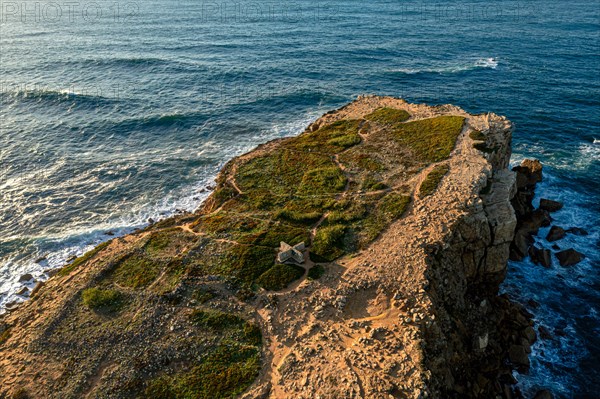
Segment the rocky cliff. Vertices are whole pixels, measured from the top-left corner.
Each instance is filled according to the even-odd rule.
[[[511,397],[512,367],[528,367],[527,345],[536,338],[525,311],[497,293],[504,276],[517,221],[510,201],[515,196],[515,174],[508,170],[512,124],[503,117],[492,114],[471,115],[457,107],[410,104],[397,98],[365,96],[320,118],[298,137],[273,141],[229,162],[220,174],[216,190],[198,212],[164,220],[130,236],[115,239],[67,265],[24,305],[0,319],[0,397],[82,397],[227,398],[238,395],[245,398],[343,398]],[[276,263],[278,242],[306,242],[305,263],[298,265]]]

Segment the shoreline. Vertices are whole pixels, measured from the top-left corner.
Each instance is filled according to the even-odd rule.
[[[406,215],[390,225],[376,241],[350,257],[344,256],[329,264],[331,270],[315,284],[306,279],[306,274],[288,290],[270,294],[260,290],[255,293],[256,299],[241,305],[262,328],[264,340],[271,342],[262,352],[268,363],[283,364],[295,353],[294,372],[311,379],[293,346],[280,349],[281,337],[288,336],[298,342],[309,338],[305,347],[310,347],[315,337],[310,331],[301,336],[293,326],[312,325],[317,336],[342,331],[354,335],[392,334],[415,358],[407,362],[426,359],[427,369],[419,369],[419,374],[404,380],[404,392],[460,392],[476,397],[494,389],[495,374],[510,390],[510,370],[497,363],[482,376],[474,365],[484,361],[487,350],[501,362],[513,340],[506,341],[502,329],[512,331],[505,321],[517,320],[520,334],[531,340],[529,316],[521,307],[497,296],[498,286],[504,279],[508,246],[512,239],[511,208],[507,201],[512,190],[513,174],[505,171],[508,164],[511,123],[492,114],[469,115],[459,108],[447,105],[435,107],[409,104],[399,99],[376,97],[360,97],[355,102],[327,114],[307,128],[303,134],[318,132],[358,112],[367,113],[388,106],[398,107],[427,120],[442,115],[464,115],[469,121],[461,132],[452,156],[444,163],[451,171],[430,198],[414,196]],[[103,255],[107,246],[114,255],[139,241],[183,227],[184,236],[204,237],[205,232],[196,230],[195,220],[199,215],[207,217],[219,212],[228,201],[245,192],[245,184],[240,187],[227,176],[236,176],[238,165],[271,154],[294,138],[273,140],[226,164],[217,177],[217,189],[196,213],[184,214],[157,222],[131,235],[114,239],[104,247],[88,254],[60,272],[59,280],[89,287],[89,272],[93,281],[101,281],[123,262],[118,256],[115,264],[103,272],[102,259],[113,255]],[[286,383],[277,386],[267,381],[286,380],[287,370],[263,368],[251,391],[256,393],[268,387],[271,397],[279,398],[298,388]],[[456,375],[450,384],[440,376],[452,368],[436,361],[445,358],[456,366],[468,364],[471,371],[466,375]],[[452,319],[456,317],[479,333],[466,347],[455,340],[463,341]],[[480,155],[472,144],[474,128],[486,131],[485,145],[497,149]],[[398,243],[405,243],[407,249],[396,254],[402,263],[415,269],[408,275],[387,252],[385,246],[398,249]],[[397,274],[397,281],[380,280],[377,259]],[[427,223],[441,203],[444,207],[443,222]],[[57,297],[46,287],[30,306],[38,307],[43,297]],[[87,317],[73,300],[68,300],[66,311]],[[330,356],[343,358],[339,347],[332,342],[326,345]],[[419,186],[433,169],[425,168],[412,181]],[[478,267],[472,268],[467,260],[484,250]],[[392,360],[400,354],[381,348],[376,353]],[[357,339],[358,345],[371,353],[370,342]],[[473,380],[476,373],[480,384],[475,386],[463,385],[463,381]],[[320,374],[333,372],[317,359],[312,360],[320,364]],[[328,387],[319,383],[310,387],[312,394]],[[338,317],[349,318],[355,327],[335,321]],[[229,183],[239,194],[222,194]],[[279,297],[275,307],[259,303]],[[322,309],[311,316],[306,304]],[[362,371],[380,380],[379,374],[360,367]],[[405,234],[417,232],[424,222],[429,227],[413,236]],[[460,353],[464,358],[451,360],[453,354]],[[516,366],[523,360],[510,355]],[[412,332],[402,338],[396,331]],[[455,346],[455,350],[445,353],[447,345]],[[374,324],[363,332],[363,323]],[[92,270],[81,269],[80,264],[87,264]],[[320,292],[319,302],[314,302],[316,292]],[[482,324],[481,317],[485,315],[489,320]],[[339,305],[339,292],[345,299]],[[455,281],[448,287],[448,279]],[[369,294],[361,294],[355,287]],[[456,306],[461,311],[449,310]]]

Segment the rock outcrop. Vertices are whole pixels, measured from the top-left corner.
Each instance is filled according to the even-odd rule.
[[[21,394],[33,397],[206,397],[283,398],[512,398],[513,369],[527,369],[530,346],[536,339],[529,313],[497,291],[507,272],[508,254],[527,255],[533,231],[551,220],[546,210],[534,215],[529,190],[541,179],[541,166],[532,161],[519,173],[508,170],[512,124],[506,118],[492,114],[472,115],[453,105],[432,107],[387,97],[366,96],[323,116],[297,138],[276,140],[228,163],[219,176],[215,192],[197,213],[157,222],[144,231],[113,240],[65,267],[25,304],[0,320],[0,397]],[[306,241],[310,257],[305,269],[275,263],[277,243]],[[518,222],[517,215],[532,214],[530,221]],[[289,196],[289,182],[298,182],[293,195]],[[417,195],[427,181],[427,196]]]

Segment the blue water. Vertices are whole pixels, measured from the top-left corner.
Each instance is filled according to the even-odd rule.
[[[600,390],[599,374],[600,248],[600,144],[593,142],[600,137],[600,8],[597,1],[456,1],[422,2],[372,1],[218,2],[161,0],[65,3],[27,0],[0,4],[0,305],[24,298],[14,295],[21,275],[28,272],[42,280],[44,271],[110,237],[107,233],[121,234],[178,211],[195,209],[207,195],[216,172],[228,159],[270,139],[299,133],[310,121],[364,93],[399,96],[413,102],[454,103],[471,112],[494,111],[515,121],[514,160],[535,156],[544,162],[546,177],[539,195],[564,200],[567,207],[555,215],[557,225],[583,227],[591,233],[586,237],[570,237],[561,245],[574,247],[588,255],[585,261],[571,269],[544,269],[525,262],[510,264],[511,272],[503,289],[525,304],[531,298],[541,305],[531,309],[538,322],[559,333],[554,341],[538,342],[530,375],[517,375],[521,389],[529,393],[540,387],[551,387],[560,397],[594,397]]]

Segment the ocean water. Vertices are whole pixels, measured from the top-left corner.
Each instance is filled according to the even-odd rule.
[[[228,159],[270,139],[297,134],[311,121],[361,94],[390,95],[433,104],[453,103],[475,113],[490,111],[508,116],[516,124],[513,145],[515,163],[527,156],[543,160],[546,178],[537,195],[565,201],[566,207],[554,215],[558,226],[586,228],[588,236],[570,236],[559,245],[578,249],[588,257],[576,267],[544,269],[526,262],[510,263],[510,273],[503,289],[530,309],[539,324],[546,326],[556,339],[537,342],[530,374],[516,376],[525,394],[546,386],[565,399],[599,397],[600,387],[600,226],[600,8],[597,1],[391,1],[238,1],[164,0],[84,2],[32,0],[0,3],[0,307],[27,297],[16,292],[33,281],[18,282],[27,272],[37,279],[47,278],[45,273],[102,241],[180,211],[196,209],[209,192],[217,171]]]

